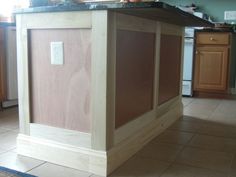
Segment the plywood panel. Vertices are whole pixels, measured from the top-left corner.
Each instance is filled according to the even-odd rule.
[[[30,62],[29,67],[30,71],[30,82],[31,92],[30,96],[31,106],[31,122],[41,124],[85,132],[90,132],[90,122],[91,116],[90,105],[91,83],[91,29],[66,29],[34,30],[30,30],[30,39],[29,43],[30,47]],[[64,44],[64,65],[51,65],[50,58],[50,41],[62,41]]]
[[[166,35],[162,34],[161,36],[160,63],[160,68],[159,85],[159,89],[158,104],[160,105],[174,97],[179,95],[180,81],[180,76],[181,56],[181,43],[182,39],[181,36],[170,35]]]
[[[149,111],[152,110],[153,104],[153,95],[154,73],[155,39],[155,33],[138,32],[125,30],[117,30],[117,44],[116,50],[117,54],[116,59],[116,104],[115,123],[115,127],[117,128],[128,122]]]

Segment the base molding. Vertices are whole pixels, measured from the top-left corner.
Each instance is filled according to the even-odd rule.
[[[231,88],[231,93],[235,95],[236,93],[236,88]]]
[[[17,138],[17,153],[21,155],[27,156],[38,159],[46,161],[60,165],[69,167],[89,172],[100,175],[106,175],[107,163],[107,157],[106,152],[98,151],[86,148],[81,148],[65,144],[63,144],[52,141],[25,135],[19,134]]]
[[[180,102],[167,112],[161,116],[155,119],[147,125],[134,134],[128,138],[117,144],[111,149],[108,151],[97,151],[92,149],[73,146],[52,141],[21,134],[18,135],[17,140],[17,150],[18,154],[35,158],[61,165],[85,171],[99,175],[106,176],[112,172],[141,149],[145,145],[162,132],[166,129],[179,118],[182,116],[182,104]]]
[[[172,107],[169,111],[162,115],[162,116],[158,117],[137,132],[132,136],[121,142],[114,147],[110,150],[108,152],[108,170],[107,168],[108,174],[109,174],[121,165],[127,160],[130,158],[140,150],[148,143],[165,130],[183,115],[183,107],[182,103],[177,103],[176,105]]]
[[[19,105],[18,104],[18,100],[17,99],[15,100],[7,100],[2,102],[2,107],[5,108],[15,106]]]

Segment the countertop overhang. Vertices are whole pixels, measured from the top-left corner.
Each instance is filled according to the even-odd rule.
[[[162,2],[142,2],[134,3],[112,2],[91,2],[89,3],[67,4],[61,4],[54,6],[49,6],[33,7],[22,9],[20,9],[15,12],[16,14],[29,13],[33,13],[56,12],[76,11],[97,10],[108,10],[117,12],[125,14],[139,17],[154,20],[160,21],[182,26],[186,26],[191,27],[189,26],[200,27],[211,27],[215,25],[208,21],[195,16],[176,7],[167,4]]]

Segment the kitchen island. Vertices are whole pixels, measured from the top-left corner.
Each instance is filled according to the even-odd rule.
[[[183,110],[181,99],[182,58],[183,30],[184,26],[212,26],[210,23],[176,8],[160,2],[143,2],[139,3],[85,3],[70,5],[41,7],[19,10],[16,15],[17,29],[19,100],[20,133],[17,139],[17,150],[19,154],[24,155],[105,176],[109,174],[174,122],[182,116]]]

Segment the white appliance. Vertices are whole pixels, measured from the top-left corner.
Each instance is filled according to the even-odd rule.
[[[183,74],[182,91],[182,95],[185,96],[192,96],[193,92],[192,90],[193,81],[192,83],[193,77],[193,61],[194,43],[194,28],[185,28],[185,34],[184,47],[184,51],[183,68]]]
[[[13,106],[18,104],[18,100],[17,81],[17,65],[16,46],[16,28],[13,26],[7,26],[5,30],[5,34],[6,56],[6,82],[7,96],[7,100],[3,101],[2,106],[4,107]]]

